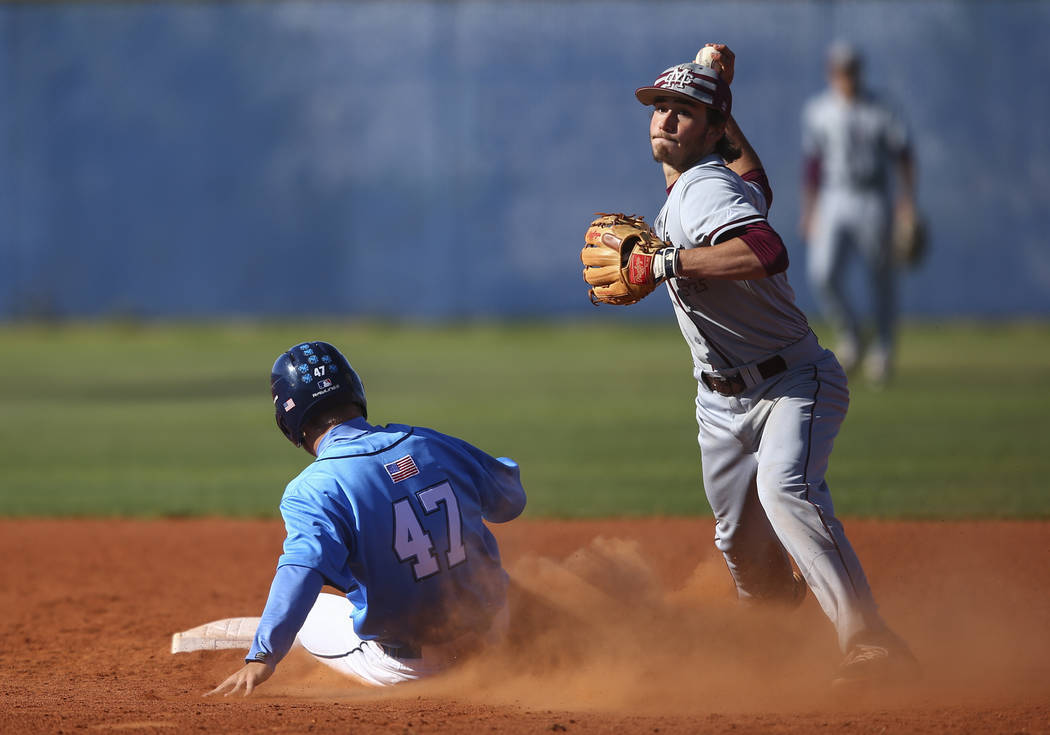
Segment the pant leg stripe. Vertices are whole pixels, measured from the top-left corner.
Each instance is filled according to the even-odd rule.
[[[812,445],[812,437],[815,420],[815,408],[820,389],[819,373],[815,364],[813,367],[813,379],[816,385],[810,411],[810,422],[808,431],[806,460],[804,465],[803,482],[806,487],[806,499],[808,502],[808,490],[809,486],[808,479],[808,471],[810,462]]]
[[[345,658],[357,653],[363,653],[362,647],[358,646],[348,652],[337,654],[331,654],[329,655],[316,653],[311,651],[304,646],[304,650],[312,656],[322,659],[327,659],[331,660]]]
[[[807,444],[807,450],[803,481],[806,488],[805,500],[815,509],[823,527],[832,541],[855,595],[859,596],[858,590],[844,555],[834,534],[826,522],[821,508],[809,498],[809,488],[808,473],[812,444],[812,435],[815,422],[815,409],[820,390],[819,369],[814,364],[813,369],[813,378],[816,385],[810,411],[810,421]]]

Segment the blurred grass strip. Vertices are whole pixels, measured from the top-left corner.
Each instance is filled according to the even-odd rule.
[[[460,436],[494,454],[512,456],[522,465],[532,516],[601,516],[708,513],[700,482],[693,405],[695,389],[688,352],[673,324],[621,323],[610,317],[597,323],[493,324],[427,327],[336,322],[284,323],[6,325],[0,333],[0,515],[273,516],[284,485],[310,458],[287,443],[275,428],[268,390],[268,368],[279,351],[303,339],[324,339],[340,346],[363,376],[373,421],[423,424]],[[897,380],[883,392],[852,380],[852,408],[832,459],[829,480],[841,515],[888,517],[1050,517],[1050,325],[1038,323],[992,324],[945,323],[909,325],[903,334]]]

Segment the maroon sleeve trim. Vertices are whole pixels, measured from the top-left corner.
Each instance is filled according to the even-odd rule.
[[[786,270],[790,264],[787,250],[781,238],[765,221],[756,223],[747,225],[736,230],[730,234],[743,240],[757,257],[765,270],[767,276],[773,276]]]
[[[763,168],[758,168],[747,172],[740,177],[746,182],[752,182],[758,185],[765,198],[767,211],[772,206],[773,198],[773,193],[766,173]]]
[[[822,177],[822,167],[820,158],[815,155],[810,155],[805,158],[803,166],[803,180],[805,185],[812,190],[818,189],[820,185]]]
[[[731,231],[740,230],[745,226],[754,222],[764,222],[762,216],[756,214],[736,219],[721,226],[712,231],[708,236],[709,242],[713,245],[731,238],[736,235],[729,234]]]

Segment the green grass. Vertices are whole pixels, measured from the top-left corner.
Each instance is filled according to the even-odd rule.
[[[463,437],[493,454],[513,456],[522,465],[532,516],[590,516],[705,513],[708,509],[700,486],[690,362],[684,343],[672,324],[622,324],[610,319],[589,324],[416,327],[344,323],[177,325],[7,325],[0,333],[0,515],[273,515],[283,486],[310,458],[284,441],[274,425],[267,384],[269,364],[281,350],[300,339],[328,339],[342,348],[365,379],[372,421],[424,424]],[[851,410],[833,456],[829,478],[840,514],[887,517],[1050,517],[1050,430],[1050,324],[991,326],[951,324],[908,327],[903,334],[898,380],[886,391],[853,385]]]

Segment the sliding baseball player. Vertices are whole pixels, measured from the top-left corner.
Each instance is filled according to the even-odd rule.
[[[516,463],[506,458],[496,459],[462,440],[429,429],[397,424],[379,426],[368,423],[365,391],[358,375],[338,349],[325,342],[305,342],[279,355],[271,371],[271,387],[277,424],[288,440],[316,458],[286,488],[279,506],[288,532],[268,598],[244,666],[208,694],[250,693],[269,678],[296,640],[315,658],[343,674],[370,685],[391,685],[436,673],[498,640],[508,624],[506,604],[507,576],[502,568],[497,542],[482,520],[501,524],[517,517],[527,503]],[[342,596],[320,592],[326,584],[339,590]]]

